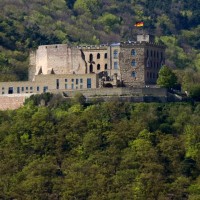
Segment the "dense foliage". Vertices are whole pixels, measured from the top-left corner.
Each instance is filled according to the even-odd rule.
[[[175,0],[159,0],[155,1],[151,0],[145,0],[141,1],[135,0],[44,0],[38,0],[33,1],[27,0],[17,0],[13,1],[5,0],[0,0],[0,11],[0,81],[19,80],[27,80],[28,60],[29,51],[36,48],[38,45],[47,44],[63,43],[82,44],[96,44],[112,42],[118,42],[122,40],[131,40],[135,38],[137,32],[141,32],[141,28],[134,28],[135,21],[144,21],[144,30],[156,35],[158,40],[164,43],[167,47],[167,57],[166,64],[176,69],[185,69],[184,73],[179,71],[178,74],[182,73],[180,79],[181,83],[185,83],[181,78],[191,75],[200,71],[200,47],[199,32],[200,28],[199,24],[200,0],[187,0],[183,1]],[[187,85],[195,84],[192,76],[191,80],[187,79]],[[200,80],[195,79],[199,85]]]
[[[54,97],[47,95],[44,99],[47,106],[37,106],[43,97],[39,100],[38,96],[30,99],[23,108],[13,111],[0,111],[0,199],[87,199],[102,200],[115,199],[161,200],[172,198],[176,200],[185,199],[200,199],[200,178],[199,174],[200,166],[200,136],[200,104],[178,103],[171,104],[145,103],[126,103],[114,102],[96,103],[86,106],[80,94],[72,101],[60,101],[61,96]]]

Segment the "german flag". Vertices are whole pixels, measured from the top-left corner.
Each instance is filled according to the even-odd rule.
[[[133,25],[136,27],[140,27],[144,26],[144,22],[137,22]]]

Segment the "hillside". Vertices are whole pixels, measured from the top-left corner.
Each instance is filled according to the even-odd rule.
[[[89,106],[77,98],[70,102],[62,101],[58,96],[51,99],[48,107],[37,106],[38,98],[33,98],[27,102],[25,107],[14,111],[0,112],[0,199],[50,199],[54,200],[79,199],[97,200],[120,199],[156,200],[183,199],[195,200],[200,198],[199,188],[200,180],[199,172],[200,168],[199,146],[200,142],[199,134],[200,128],[200,104],[178,103],[171,104],[143,103],[136,104],[130,103],[125,104],[118,102],[95,103]],[[47,101],[51,96],[43,96]]]
[[[144,31],[157,35],[157,40],[161,41],[167,45],[167,57],[166,64],[175,69],[181,69],[189,82],[199,82],[198,78],[188,80],[187,77],[200,70],[200,54],[199,25],[200,1],[189,0],[185,1],[160,0],[156,1],[150,0],[136,1],[138,0],[126,0],[122,1],[114,0],[51,0],[40,1],[42,0],[29,1],[19,0],[11,1],[4,0],[0,2],[0,81],[18,80],[27,80],[28,59],[29,51],[38,47],[38,45],[47,44],[63,43],[78,44],[95,44],[115,42],[135,39],[136,33],[141,32],[140,28],[135,28],[134,25],[136,21],[144,21]],[[183,77],[182,72],[178,72],[179,76]],[[180,82],[185,82],[181,79]]]

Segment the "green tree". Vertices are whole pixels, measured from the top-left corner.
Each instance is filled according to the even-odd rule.
[[[167,66],[163,66],[160,70],[159,72],[159,76],[157,80],[157,84],[161,86],[161,87],[165,87],[169,89],[169,88],[173,88],[177,83],[177,77],[173,71],[168,67]]]

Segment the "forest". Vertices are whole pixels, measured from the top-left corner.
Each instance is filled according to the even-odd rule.
[[[11,200],[37,199],[42,200],[125,200],[200,200],[200,104],[194,101],[178,103],[124,103],[116,101],[102,102],[97,99],[89,104],[85,102],[85,98],[80,94],[76,95],[74,99],[66,100],[61,96],[47,93],[40,95],[35,95],[26,100],[24,107],[14,110],[0,111],[0,199]],[[182,90],[195,94],[199,99],[200,85],[200,0],[153,0],[31,0],[0,0],[0,81],[27,80],[29,60],[29,52],[44,44],[68,43],[73,45],[90,44],[102,44],[130,40],[134,40],[136,36],[143,29],[134,27],[135,22],[144,21],[143,31],[156,35],[156,41],[166,45],[166,64],[176,74],[178,82],[182,85]]]
[[[17,110],[0,112],[0,199],[41,199],[64,200],[80,199],[97,200],[130,200],[166,200],[170,199],[179,200],[187,199],[192,200],[200,199],[200,135],[200,104],[192,102],[184,103],[124,103],[116,101],[102,102],[95,100],[90,104],[85,103],[83,96],[77,95],[71,100],[66,101],[59,95],[54,95],[46,94],[33,96],[25,102],[25,106]],[[42,98],[48,106],[38,106]]]

